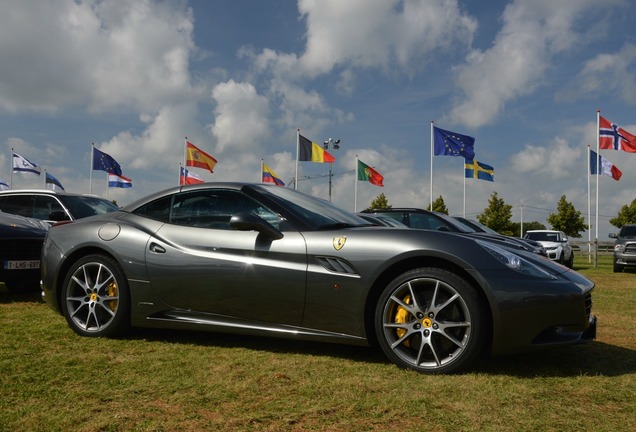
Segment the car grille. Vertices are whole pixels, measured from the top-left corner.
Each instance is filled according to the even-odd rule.
[[[636,243],[627,243],[625,246],[625,253],[628,254],[636,254]]]

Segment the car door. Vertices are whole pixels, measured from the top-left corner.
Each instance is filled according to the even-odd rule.
[[[241,318],[252,320],[299,325],[302,320],[306,286],[307,260],[305,242],[299,232],[285,230],[283,239],[273,240],[255,231],[242,231],[231,229],[229,222],[233,214],[251,212],[277,224],[279,219],[278,215],[238,190],[208,189],[178,194],[171,200],[169,221],[161,227],[149,241],[146,248],[146,262],[153,290],[167,303],[176,308]]]

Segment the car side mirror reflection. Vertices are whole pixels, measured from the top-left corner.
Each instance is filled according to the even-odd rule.
[[[273,240],[277,240],[283,238],[283,233],[277,229],[267,221],[260,217],[251,213],[238,213],[240,214],[233,215],[230,220],[230,226],[234,229],[244,231],[254,230],[264,235]]]

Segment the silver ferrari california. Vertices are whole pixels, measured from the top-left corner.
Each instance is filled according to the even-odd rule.
[[[285,188],[266,184],[206,183],[173,188],[149,196],[112,213],[58,224],[49,229],[42,252],[42,284],[44,300],[63,316],[74,331],[83,336],[118,336],[132,327],[194,329],[380,346],[388,358],[398,366],[426,373],[451,373],[471,366],[482,353],[494,355],[588,342],[596,336],[596,319],[591,313],[593,283],[575,271],[511,245],[448,232],[380,227],[319,199]]]

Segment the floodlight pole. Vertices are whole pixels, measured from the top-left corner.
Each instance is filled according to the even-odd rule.
[[[333,150],[337,150],[340,148],[340,144],[341,140],[337,139],[333,140],[332,138],[328,138],[328,139],[324,141],[324,149],[328,151],[332,148]],[[328,176],[329,180],[329,203],[332,199],[332,167],[333,163],[329,161],[329,172]]]

